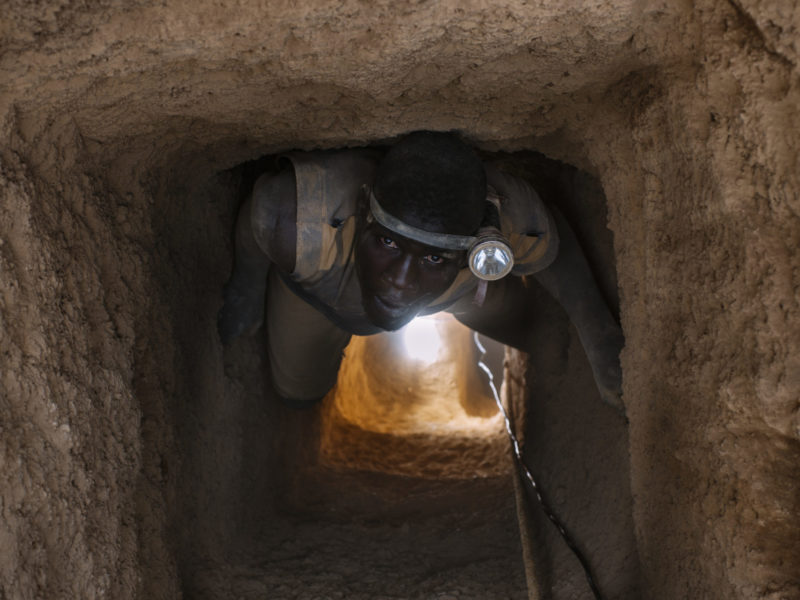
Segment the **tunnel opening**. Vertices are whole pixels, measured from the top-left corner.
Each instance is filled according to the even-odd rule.
[[[368,337],[354,337],[346,349],[336,386],[328,395],[322,409],[320,456],[323,464],[344,468],[376,471],[428,478],[459,479],[505,475],[511,468],[502,417],[497,408],[485,373],[477,369],[480,356],[469,329],[447,313],[428,317],[419,317],[397,332],[389,332]],[[488,363],[494,368],[499,386],[502,379],[503,345],[489,341]]]
[[[261,333],[210,353],[198,347],[196,321],[186,319],[198,310],[209,311],[203,319],[210,325],[229,266],[216,262],[213,279],[204,273],[203,286],[219,286],[215,293],[206,292],[205,306],[188,309],[176,294],[172,315],[177,323],[191,402],[179,407],[174,416],[182,460],[171,513],[178,517],[173,535],[182,588],[188,597],[248,597],[245,592],[296,589],[298,598],[342,592],[348,598],[373,597],[388,585],[414,598],[450,592],[466,597],[526,597],[532,569],[556,568],[555,584],[582,589],[582,574],[574,559],[558,550],[562,542],[549,534],[534,501],[514,486],[514,470],[500,416],[490,404],[466,328],[444,321],[441,327],[451,327],[460,371],[431,378],[427,394],[409,403],[409,386],[391,378],[403,369],[374,357],[391,358],[400,346],[391,334],[353,340],[340,373],[340,383],[316,410],[298,412],[284,408],[273,396]],[[571,491],[558,501],[590,523],[598,504],[628,502],[628,510],[616,511],[618,535],[609,536],[592,551],[610,564],[603,583],[624,590],[632,585],[632,531],[624,439],[613,416],[605,415],[579,343],[560,307],[542,290],[531,317],[538,322],[540,369],[518,356],[510,358],[511,401],[517,408],[522,439],[551,428],[546,411],[565,402],[559,387],[567,379],[577,397],[576,416],[562,457],[531,445],[529,451],[552,489]],[[533,152],[487,153],[483,155],[530,179],[540,193],[567,213],[589,246],[603,290],[617,310],[611,234],[606,227],[605,198],[597,181],[583,171]],[[166,184],[175,218],[204,207],[195,218],[198,224],[218,213],[216,239],[225,238],[237,210],[257,175],[275,160],[270,156],[215,175],[195,193]],[[562,481],[557,471],[586,460],[592,454],[597,477]],[[535,381],[548,400],[536,399],[532,412],[543,419],[538,427],[524,428],[530,393],[524,380]],[[588,542],[602,538],[608,524],[580,524]],[[577,442],[575,423],[581,421],[595,433],[588,443]],[[398,389],[402,392],[380,403],[370,388]],[[165,234],[171,244],[195,244],[195,240]],[[523,548],[523,539],[539,538],[539,548]],[[450,393],[455,397],[449,406],[435,400]],[[425,382],[409,371],[417,389]],[[168,253],[180,257],[187,251],[176,247]],[[576,499],[593,496],[590,506]],[[502,372],[502,360],[495,359],[495,369]],[[303,568],[313,558],[314,570]],[[499,343],[494,356],[504,354]],[[230,238],[220,241],[230,249]]]

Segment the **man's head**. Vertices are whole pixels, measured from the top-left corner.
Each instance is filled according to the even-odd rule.
[[[403,138],[390,149],[379,165],[372,193],[384,212],[407,225],[427,232],[466,236],[474,234],[481,225],[485,211],[486,179],[483,165],[474,150],[451,133],[416,132]],[[397,329],[407,323],[428,304],[448,289],[465,262],[465,252],[446,249],[407,238],[371,219],[366,218],[356,250],[356,263],[365,311],[374,324],[389,330]]]

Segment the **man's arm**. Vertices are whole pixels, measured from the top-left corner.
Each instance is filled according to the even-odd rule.
[[[560,238],[558,255],[553,263],[543,270],[532,275],[564,308],[575,327],[592,369],[595,381],[602,399],[624,415],[625,410],[621,397],[622,375],[619,356],[624,344],[622,331],[602,295],[572,228],[560,212],[553,210]]]
[[[619,354],[624,344],[622,332],[601,294],[586,259],[570,226],[560,213],[553,211],[560,239],[557,257],[548,267],[532,275],[562,306],[575,326],[590,363],[601,398],[624,415],[624,407],[621,400],[621,373]],[[485,302],[480,308],[471,303],[471,298],[462,299],[452,310],[458,320],[475,330],[501,342],[528,352],[537,342],[532,337],[536,317],[537,289],[526,286],[522,278],[511,276],[490,284]]]
[[[293,272],[295,263],[296,215],[296,185],[293,171],[289,169],[275,174],[263,174],[256,182],[252,195],[240,208],[236,223],[233,273],[224,289],[224,304],[218,315],[218,330],[224,345],[240,335],[254,333],[263,323],[267,274],[272,265],[286,273]]]

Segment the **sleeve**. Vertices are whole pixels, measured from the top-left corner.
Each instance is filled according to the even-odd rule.
[[[515,264],[511,274],[520,276],[533,274],[546,268],[552,263],[558,253],[559,239],[554,219],[533,187],[523,179],[503,172],[490,165],[486,165],[487,181],[490,198],[493,194],[500,205],[501,230],[513,249]]]
[[[291,162],[294,170],[297,194],[296,249],[295,271],[290,275],[293,281],[308,283],[316,281],[335,266],[341,266],[349,257],[355,236],[357,205],[363,183],[372,181],[376,163],[375,155],[371,150],[354,150],[301,152],[287,154],[284,158]]]

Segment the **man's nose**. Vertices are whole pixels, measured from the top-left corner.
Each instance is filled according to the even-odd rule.
[[[407,289],[415,287],[417,283],[416,262],[411,254],[404,254],[394,261],[389,267],[386,272],[387,279],[393,286],[399,289]]]

